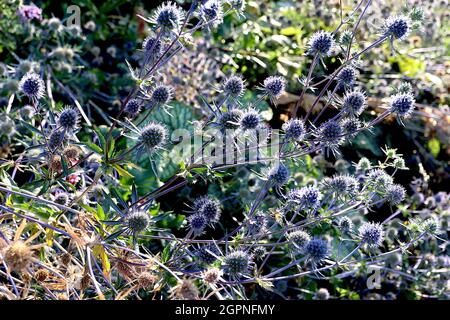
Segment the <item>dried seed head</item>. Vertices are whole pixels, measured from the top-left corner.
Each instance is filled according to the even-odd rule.
[[[35,281],[41,282],[45,281],[48,277],[49,275],[48,271],[45,269],[40,269],[35,272],[34,277],[37,280]]]
[[[139,274],[137,280],[139,288],[148,289],[154,288],[153,287],[157,279],[156,276],[155,276],[149,272],[143,272]]]
[[[217,282],[218,278],[220,277],[222,272],[217,268],[209,268],[211,269],[207,269],[202,275],[203,280],[208,283],[213,283]]]
[[[81,150],[80,148],[74,145],[72,145],[67,147],[63,150],[63,154],[65,155],[65,157],[71,160],[76,160],[79,158]]]
[[[176,298],[183,300],[194,300],[198,299],[199,292],[197,287],[196,286],[192,281],[186,280],[181,280],[174,289],[174,294]]]
[[[4,255],[4,260],[9,268],[15,271],[21,271],[25,269],[32,261],[32,252],[29,246],[24,243],[25,242],[18,240],[20,241],[13,241],[10,245],[6,247]]]

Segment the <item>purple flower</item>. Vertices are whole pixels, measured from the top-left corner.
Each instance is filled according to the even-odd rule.
[[[40,21],[42,20],[42,9],[34,5],[21,5],[17,11],[17,14],[23,22],[31,21],[32,19],[36,19]]]

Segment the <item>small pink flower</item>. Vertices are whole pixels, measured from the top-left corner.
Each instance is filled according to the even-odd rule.
[[[32,21],[30,20],[36,19],[40,21],[42,20],[42,9],[34,5],[21,5],[17,11],[17,14],[23,22]]]

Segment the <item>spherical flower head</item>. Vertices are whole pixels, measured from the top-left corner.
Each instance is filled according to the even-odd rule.
[[[55,150],[56,148],[60,147],[65,137],[65,132],[62,130],[55,130],[49,135],[48,140],[48,145],[51,150]]]
[[[343,120],[341,125],[342,125],[344,132],[347,136],[348,138],[352,138],[353,137],[358,133],[362,126],[361,121],[355,118],[348,118]]]
[[[263,89],[266,94],[272,99],[273,98],[278,98],[281,96],[285,89],[285,82],[286,82],[284,78],[280,76],[270,76],[264,80]]]
[[[197,213],[196,213],[192,215],[188,219],[190,231],[191,229],[195,235],[197,235],[201,234],[204,230],[208,222],[205,216],[201,214]]]
[[[159,148],[166,142],[167,136],[167,130],[162,124],[152,122],[146,126],[141,130],[139,139],[142,144],[151,152]]]
[[[259,125],[261,122],[261,117],[258,111],[254,109],[249,109],[245,111],[244,111],[239,120],[240,128],[243,130],[249,130],[256,129]]]
[[[317,300],[329,300],[330,296],[329,291],[325,288],[319,288],[321,289],[317,290],[314,296],[314,299]]]
[[[353,32],[349,30],[346,30],[342,32],[339,39],[340,44],[347,46],[351,43],[353,35]]]
[[[171,2],[166,2],[157,8],[155,13],[153,17],[152,17],[150,21],[155,24],[162,29],[163,32],[171,32],[169,31],[177,32],[180,28],[183,22],[184,16],[184,11],[175,4]]]
[[[328,256],[329,250],[327,242],[325,240],[318,238],[313,238],[306,244],[305,248],[305,252],[309,258],[310,259],[314,262],[318,263],[324,259]]]
[[[307,244],[311,241],[311,236],[305,231],[300,229],[291,232],[287,234],[287,239],[292,247],[296,253],[303,253]]]
[[[140,233],[148,228],[150,224],[150,218],[148,214],[144,211],[131,211],[125,218],[125,223],[127,228],[134,234]]]
[[[367,181],[370,187],[372,187],[375,191],[380,193],[384,193],[387,188],[391,185],[393,184],[393,178],[383,170],[381,169],[375,169],[370,171],[367,175]]]
[[[408,82],[404,82],[403,80],[398,86],[394,88],[394,94],[411,94],[413,93],[413,89],[411,84]]]
[[[160,106],[166,105],[172,98],[173,93],[171,87],[163,85],[159,85],[153,90],[151,98],[155,105]]]
[[[335,146],[340,144],[343,140],[344,130],[342,126],[336,121],[330,120],[321,125],[319,129],[319,139],[323,142],[325,146]]]
[[[239,76],[235,75],[232,75],[224,81],[223,88],[224,93],[234,98],[237,98],[242,96],[244,92],[245,88],[245,84],[243,79]]]
[[[247,253],[246,252],[241,250],[237,250],[230,253],[224,257],[223,261],[226,271],[233,275],[243,274],[247,273],[250,266],[251,258],[251,256]]]
[[[354,90],[346,93],[343,100],[342,106],[346,113],[351,116],[355,117],[361,115],[361,114],[367,106],[366,99],[366,97],[364,93],[358,90]]]
[[[144,39],[144,40],[142,44],[142,48],[145,53],[150,55],[151,56],[157,56],[161,53],[162,49],[162,45],[161,41],[156,39],[155,37],[149,36]]]
[[[258,259],[262,259],[267,253],[267,251],[265,247],[263,246],[258,246],[254,248],[253,253],[254,258]]]
[[[431,234],[435,234],[439,233],[439,223],[437,219],[433,218],[429,218],[423,222],[421,226],[421,230],[423,230],[423,231]]]
[[[388,186],[386,190],[386,198],[388,202],[392,205],[397,205],[401,203],[405,198],[406,191],[405,190],[402,186],[397,184],[393,184],[393,185]]]
[[[370,160],[364,157],[358,161],[358,162],[356,166],[356,170],[361,171],[366,171],[371,169],[371,164]]]
[[[320,193],[318,189],[316,187],[312,186],[307,186],[309,187],[303,187],[300,191],[300,202],[301,206],[304,210],[313,209],[317,209],[320,203]]]
[[[411,21],[408,17],[400,15],[401,16],[397,16],[389,17],[385,22],[384,28],[385,34],[386,34],[393,37],[394,38],[401,40],[405,39],[407,37],[411,30]]]
[[[237,129],[239,126],[239,122],[243,115],[243,111],[239,109],[235,108],[233,108],[221,114],[219,118],[219,122],[220,126],[224,129]]]
[[[221,212],[220,205],[220,204],[217,200],[213,199],[208,199],[208,201],[207,201],[203,204],[198,212],[205,217],[208,223],[215,222],[219,220]]]
[[[202,277],[203,280],[208,283],[213,283],[217,282],[220,277],[222,276],[222,272],[220,269],[216,268],[210,268],[203,272]]]
[[[359,236],[361,240],[361,242],[366,244],[370,247],[376,248],[377,247],[381,246],[384,238],[384,232],[381,224],[377,223],[369,222],[365,222],[360,226],[359,231]]]
[[[404,94],[397,94],[391,97],[390,104],[390,108],[391,112],[395,112],[399,116],[404,118],[409,116],[413,111],[415,106],[415,100],[412,94],[408,93]]]
[[[353,230],[354,226],[352,220],[348,217],[343,217],[338,221],[338,225],[341,232],[344,233],[349,233]]]
[[[65,109],[60,112],[58,119],[58,125],[61,126],[64,130],[68,131],[72,131],[76,129],[79,121],[79,111],[74,108],[70,107],[66,107]]]
[[[290,120],[282,125],[282,129],[284,130],[286,139],[295,141],[299,141],[303,139],[306,131],[305,128],[304,123],[302,120],[298,119],[290,119]]]
[[[141,105],[139,101],[140,100],[134,99],[130,99],[125,106],[124,110],[129,116],[133,118],[136,116],[137,116],[141,109]]]
[[[308,42],[309,52],[311,54],[317,54],[321,56],[331,56],[335,42],[333,36],[330,32],[321,31],[315,32]]]
[[[278,186],[282,186],[286,184],[289,180],[290,176],[290,174],[289,170],[284,164],[280,163],[271,167],[268,174],[268,179],[273,185]]]
[[[200,16],[203,21],[207,23],[209,27],[215,27],[222,23],[223,19],[223,10],[221,1],[217,0],[207,0],[200,8]]]
[[[19,89],[29,98],[36,101],[40,99],[44,96],[45,89],[45,85],[43,81],[40,77],[40,76],[33,72],[29,72],[23,76],[19,83]]]
[[[348,88],[353,86],[356,80],[357,74],[356,70],[352,67],[350,66],[346,66],[338,73],[337,78],[338,84],[342,87]]]

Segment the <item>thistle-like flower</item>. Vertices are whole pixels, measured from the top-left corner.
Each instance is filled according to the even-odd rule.
[[[237,250],[230,253],[223,258],[223,262],[225,270],[231,275],[234,276],[247,273],[249,271],[251,260],[251,256],[246,252],[241,250]]]
[[[208,0],[200,7],[199,12],[200,18],[206,23],[208,28],[215,27],[219,26],[223,21],[223,13],[222,2],[219,0]]]
[[[406,192],[402,185],[394,184],[393,185],[389,185],[386,189],[386,200],[392,205],[397,205],[401,203],[404,200]]]
[[[338,85],[343,88],[351,88],[354,84],[356,82],[357,74],[356,69],[351,66],[346,66],[338,73],[337,77]]]
[[[383,28],[383,32],[384,34],[392,37],[399,40],[403,40],[407,37],[411,30],[411,22],[410,18],[400,15],[398,16],[393,16],[388,18],[385,22]]]
[[[203,215],[199,213],[195,213],[188,218],[189,225],[189,229],[195,234],[193,235],[199,235],[203,232],[206,227],[208,222],[206,217]]]
[[[390,104],[390,108],[391,112],[395,112],[399,117],[404,118],[409,117],[413,111],[415,107],[415,100],[412,94],[408,93],[404,94],[397,94],[391,97]]]
[[[141,105],[138,99],[132,99],[128,101],[128,102],[125,106],[124,111],[132,118],[136,117],[139,113],[141,109]]]
[[[239,126],[239,122],[243,115],[243,111],[239,109],[235,108],[228,110],[220,115],[218,121],[220,126],[223,130],[230,129],[237,129]]]
[[[260,125],[261,121],[261,117],[258,111],[252,108],[245,110],[242,114],[239,120],[240,128],[245,131],[246,130],[251,130],[255,129]]]
[[[339,122],[333,120],[329,120],[322,124],[318,129],[316,135],[325,148],[330,148],[334,152],[336,151],[338,146],[343,143],[344,139],[344,130],[342,126]]]
[[[304,253],[305,248],[307,244],[311,241],[311,236],[306,231],[299,229],[288,233],[287,238],[291,247],[294,251],[296,253]]]
[[[314,263],[318,263],[325,259],[328,256],[329,252],[328,244],[325,240],[318,238],[312,238],[306,245],[304,251],[308,258],[309,259]]]
[[[156,11],[149,21],[154,24],[159,28],[160,28],[163,33],[167,35],[173,33],[179,32],[184,20],[185,15],[184,10],[180,8],[174,3],[170,2],[166,2],[157,8]]]
[[[361,240],[361,242],[366,244],[370,247],[375,248],[381,246],[384,239],[384,232],[382,226],[378,223],[369,222],[365,222],[360,226],[359,231],[359,236]]]
[[[283,164],[279,163],[274,165],[269,169],[268,174],[268,181],[276,187],[280,187],[284,185],[289,181],[290,175],[289,169]]]
[[[138,211],[133,211],[127,214],[124,220],[127,230],[131,232],[134,235],[144,231],[149,227],[150,223],[150,216],[144,211],[136,210]]]
[[[367,106],[366,97],[364,93],[358,90],[354,90],[346,93],[343,99],[342,103],[342,107],[346,114],[347,114],[352,117],[356,117],[360,115],[364,110]]]
[[[158,107],[163,106],[170,102],[173,96],[173,90],[170,86],[162,85],[157,85],[153,90],[151,96],[152,105],[156,106]]]
[[[140,131],[139,141],[147,151],[147,152],[152,153],[161,148],[166,142],[168,133],[166,127],[158,123],[151,122]]]
[[[223,84],[223,90],[226,95],[228,95],[233,98],[238,98],[242,96],[245,90],[245,83],[241,76],[235,75],[229,76],[231,77],[226,78]]]
[[[273,102],[275,100],[273,99],[277,99],[281,96],[285,89],[286,82],[284,78],[280,76],[270,76],[264,80],[263,87],[262,89],[266,95],[268,95]]]
[[[40,76],[33,72],[29,72],[24,75],[21,79],[19,83],[19,90],[23,92],[27,97],[34,101],[41,99],[44,95],[45,89],[45,85],[43,81]]]
[[[58,125],[64,129],[66,131],[73,131],[77,128],[79,120],[79,111],[72,107],[66,107],[59,113],[58,120]]]
[[[147,36],[144,40],[142,44],[142,48],[146,55],[150,57],[156,57],[160,55],[162,51],[163,46],[161,40],[151,36]]]
[[[290,119],[290,120],[282,125],[282,129],[283,129],[285,133],[285,137],[287,140],[296,141],[301,141],[304,137],[306,131],[305,128],[304,123],[302,120],[298,119]]]
[[[317,54],[320,56],[331,56],[333,51],[333,47],[335,46],[334,36],[329,32],[321,31],[317,31],[319,32],[314,33],[312,37],[309,39],[308,46],[309,48],[308,53],[313,55]]]
[[[349,217],[343,217],[338,221],[338,225],[341,232],[344,233],[349,233],[353,231],[354,225],[352,221]]]

